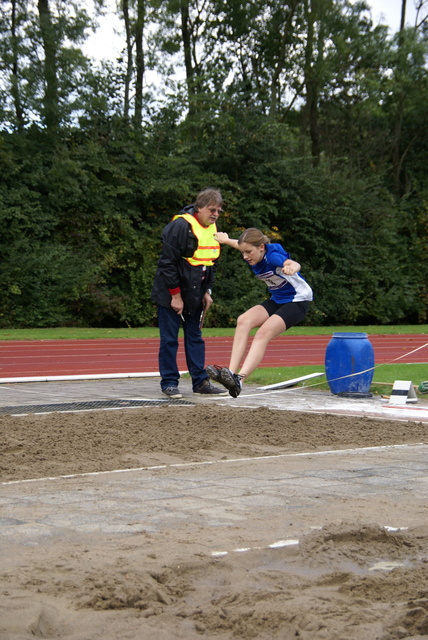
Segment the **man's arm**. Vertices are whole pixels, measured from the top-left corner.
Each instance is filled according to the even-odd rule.
[[[162,249],[158,264],[158,267],[163,273],[168,290],[171,295],[171,308],[178,314],[182,314],[184,307],[184,303],[181,294],[181,290],[179,280],[178,264],[185,252],[187,247],[189,224],[184,220],[177,219],[170,223],[166,226],[162,235]]]
[[[162,249],[158,263],[158,267],[162,273],[169,291],[179,288],[179,282],[178,265],[180,261],[185,254],[189,224],[184,220],[177,219],[167,225],[164,230],[162,236]]]

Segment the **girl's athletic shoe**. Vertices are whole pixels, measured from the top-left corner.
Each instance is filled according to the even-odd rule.
[[[242,388],[242,377],[237,374],[232,373],[230,369],[225,367],[220,370],[219,375],[219,382],[228,389],[229,395],[234,398],[238,397],[241,392]]]
[[[220,376],[222,369],[223,368],[217,365],[208,365],[206,368],[206,372],[211,380],[216,381],[214,382],[222,383]]]
[[[227,392],[219,388],[212,385],[209,379],[206,379],[197,387],[192,391],[196,394],[207,395],[211,395],[222,396],[227,395]]]

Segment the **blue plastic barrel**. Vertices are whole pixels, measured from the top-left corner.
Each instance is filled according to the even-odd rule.
[[[325,367],[326,377],[332,394],[339,394],[361,396],[370,396],[369,391],[372,382],[374,370],[374,351],[366,333],[336,332],[327,346],[325,357]]]

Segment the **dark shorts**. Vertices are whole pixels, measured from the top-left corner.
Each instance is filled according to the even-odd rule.
[[[275,314],[280,316],[283,319],[287,329],[289,329],[304,319],[308,311],[310,302],[308,301],[283,303],[285,304],[279,304],[270,299],[260,303],[266,310],[270,316]]]

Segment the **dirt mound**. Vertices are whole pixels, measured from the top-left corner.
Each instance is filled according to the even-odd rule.
[[[1,451],[0,472],[2,481],[138,467],[159,462],[198,461],[221,457],[249,456],[324,449],[336,449],[420,442],[426,440],[427,428],[423,424],[275,410],[266,408],[248,409],[201,405],[189,407],[153,407],[129,410],[82,413],[54,413],[46,415],[0,416]]]

